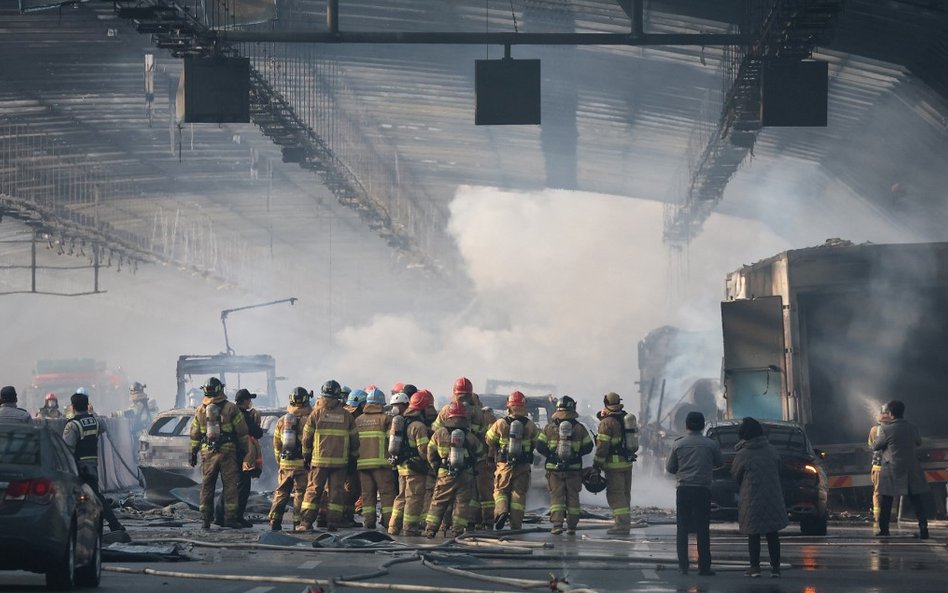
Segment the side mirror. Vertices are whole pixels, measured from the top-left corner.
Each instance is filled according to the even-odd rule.
[[[821,449],[814,449],[814,453],[820,458],[822,459],[826,457],[827,456],[827,452]]]

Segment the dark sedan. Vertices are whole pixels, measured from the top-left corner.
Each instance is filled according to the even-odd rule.
[[[79,477],[76,465],[61,436],[44,423],[26,424],[0,423],[0,570],[20,570],[45,573],[48,586],[53,589],[69,589],[75,586],[98,586],[101,574],[102,509],[96,495]]]
[[[808,535],[825,535],[827,526],[827,506],[828,484],[827,477],[821,463],[821,452],[813,449],[803,428],[797,423],[776,421],[761,421],[766,435],[779,454],[781,459],[780,472],[784,499],[790,520],[799,522],[801,533]],[[740,420],[728,420],[714,424],[707,429],[706,434],[720,445],[724,459],[724,466],[714,472],[712,487],[712,518],[725,520],[736,520],[739,497],[739,486],[729,473],[734,458]]]

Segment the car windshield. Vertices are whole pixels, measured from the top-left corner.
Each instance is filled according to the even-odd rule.
[[[40,465],[40,442],[37,434],[26,432],[7,432],[0,434],[0,464],[7,465],[21,465],[36,466]]]
[[[799,453],[807,451],[806,440],[802,430],[788,426],[764,425],[764,431],[769,441],[778,451]],[[733,452],[739,439],[738,434],[738,426],[717,426],[709,430],[708,436],[718,442],[722,452]]]

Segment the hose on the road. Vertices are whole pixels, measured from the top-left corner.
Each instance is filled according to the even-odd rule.
[[[330,587],[334,586],[365,589],[427,593],[510,593],[506,590],[461,588],[412,584],[378,583],[336,579],[310,579],[299,577],[262,576],[213,574],[158,570],[147,568],[132,568],[113,566],[103,566],[103,571],[128,574],[140,574],[171,578],[177,578],[203,580],[217,580],[235,582],[270,583],[324,586]],[[598,593],[589,589],[575,589],[564,583],[557,583],[557,591],[573,593]]]
[[[542,588],[557,591],[576,593],[598,593],[594,590],[585,588],[573,588],[567,583],[554,580],[548,581],[492,576],[435,564],[422,557],[422,565],[432,570],[454,576],[487,582],[512,586],[524,589],[535,589]]]

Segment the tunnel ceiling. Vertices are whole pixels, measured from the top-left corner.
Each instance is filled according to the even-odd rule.
[[[337,155],[369,193],[393,184],[399,201],[386,204],[390,227],[411,219],[414,256],[357,203],[348,203],[314,171],[284,161],[279,147],[252,125],[175,125],[173,99],[182,64],[127,21],[116,18],[111,3],[93,2],[22,15],[11,1],[0,7],[0,142],[2,207],[7,216],[29,221],[53,250],[87,236],[61,230],[94,227],[113,238],[108,253],[134,261],[163,261],[250,287],[261,280],[251,272],[267,261],[291,274],[333,261],[336,273],[387,278],[419,265],[451,270],[453,255],[445,247],[448,206],[459,185],[483,185],[515,190],[554,188],[599,192],[676,204],[688,180],[688,169],[721,113],[722,50],[710,47],[514,47],[514,57],[542,58],[543,127],[474,127],[473,122],[473,60],[503,55],[498,47],[310,45],[253,44],[254,66],[289,78],[304,72],[307,61],[318,62],[321,90],[333,109],[320,115],[321,104],[306,105],[336,137]],[[939,189],[948,185],[943,155],[947,153],[948,15],[944,2],[848,1],[836,24],[833,41],[814,52],[830,64],[829,127],[763,130],[743,167],[755,170],[779,169],[787,159],[812,163],[878,209],[889,212],[923,239],[939,233],[947,211]],[[517,0],[510,2],[476,2],[340,0],[341,30],[513,32],[534,32],[625,32],[630,21],[620,1]],[[737,17],[734,2],[646,1],[647,32],[724,33]],[[278,1],[279,20],[249,28],[275,31],[289,26],[324,30],[323,0]],[[149,50],[156,54],[155,94],[149,115],[144,104],[143,60]],[[739,216],[756,198],[725,193],[720,209]]]

